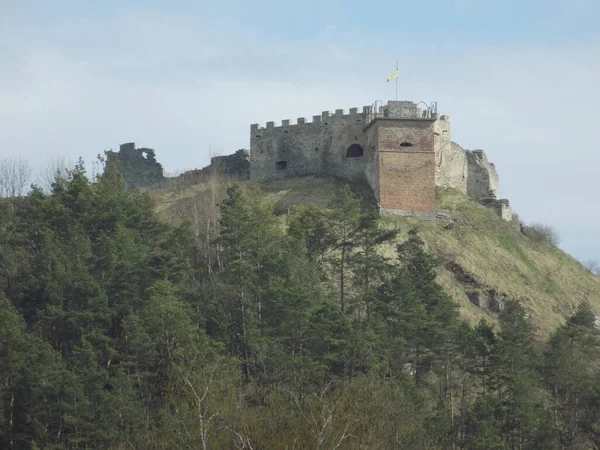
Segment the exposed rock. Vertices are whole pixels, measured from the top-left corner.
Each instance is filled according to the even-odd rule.
[[[476,290],[471,292],[467,292],[467,295],[471,303],[483,309],[491,312],[498,313],[503,310],[507,299],[505,295],[499,293],[493,289],[487,290],[481,289],[483,290]]]
[[[471,303],[472,303],[480,308],[492,313],[498,313],[503,310],[508,299],[506,295],[495,290],[482,285],[470,274],[465,271],[463,267],[454,262],[446,264],[446,268],[452,272],[456,280],[465,287],[465,291]]]
[[[436,219],[443,221],[452,221],[453,217],[452,216],[452,212],[449,210],[442,209],[438,209],[436,212]]]

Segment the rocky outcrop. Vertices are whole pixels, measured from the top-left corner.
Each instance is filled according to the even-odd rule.
[[[445,266],[453,275],[456,280],[463,286],[466,294],[470,302],[489,313],[496,314],[502,311],[506,303],[509,299],[506,295],[494,289],[482,285],[470,274],[461,266],[455,262],[451,262]]]

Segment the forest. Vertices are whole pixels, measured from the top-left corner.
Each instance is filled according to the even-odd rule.
[[[546,341],[534,337],[527,310],[516,301],[508,302],[495,320],[469,324],[460,320],[458,307],[436,281],[437,258],[427,252],[417,229],[404,230],[409,238],[399,239],[398,230],[382,224],[376,210],[367,207],[347,188],[339,191],[326,209],[300,205],[279,216],[258,187],[229,185],[214,226],[202,228],[186,222],[175,225],[159,220],[149,194],[124,191],[119,167],[108,165],[102,175],[90,180],[81,161],[71,171],[57,176],[49,192],[34,185],[28,195],[0,200],[0,449],[600,449],[600,334],[594,313],[585,301]],[[380,250],[385,246],[395,248],[393,258]]]

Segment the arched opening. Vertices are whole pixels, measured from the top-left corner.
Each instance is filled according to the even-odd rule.
[[[287,168],[287,161],[277,161],[276,164],[276,170],[286,170]]]
[[[413,144],[409,142],[403,142],[399,145],[402,147],[413,147]]]
[[[353,144],[348,147],[346,154],[346,157],[352,158],[357,157],[362,157],[364,153],[363,147],[358,144]]]

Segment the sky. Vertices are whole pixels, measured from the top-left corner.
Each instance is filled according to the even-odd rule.
[[[378,1],[306,0],[301,1],[245,0],[197,1],[116,0],[0,0],[0,157],[24,157],[41,169],[52,158],[95,160],[96,155],[127,141],[155,149],[157,158],[170,174],[207,165],[211,155],[231,153],[240,148],[249,148],[249,124],[316,116],[325,110],[348,109],[395,98],[394,83],[384,83],[399,59],[399,99],[437,103],[440,113],[452,117],[452,139],[468,149],[484,149],[499,171],[501,194],[525,222],[541,222],[555,227],[561,236],[561,247],[581,261],[600,259],[600,208],[600,153],[595,113],[600,100],[600,2],[594,0],[481,0]]]

